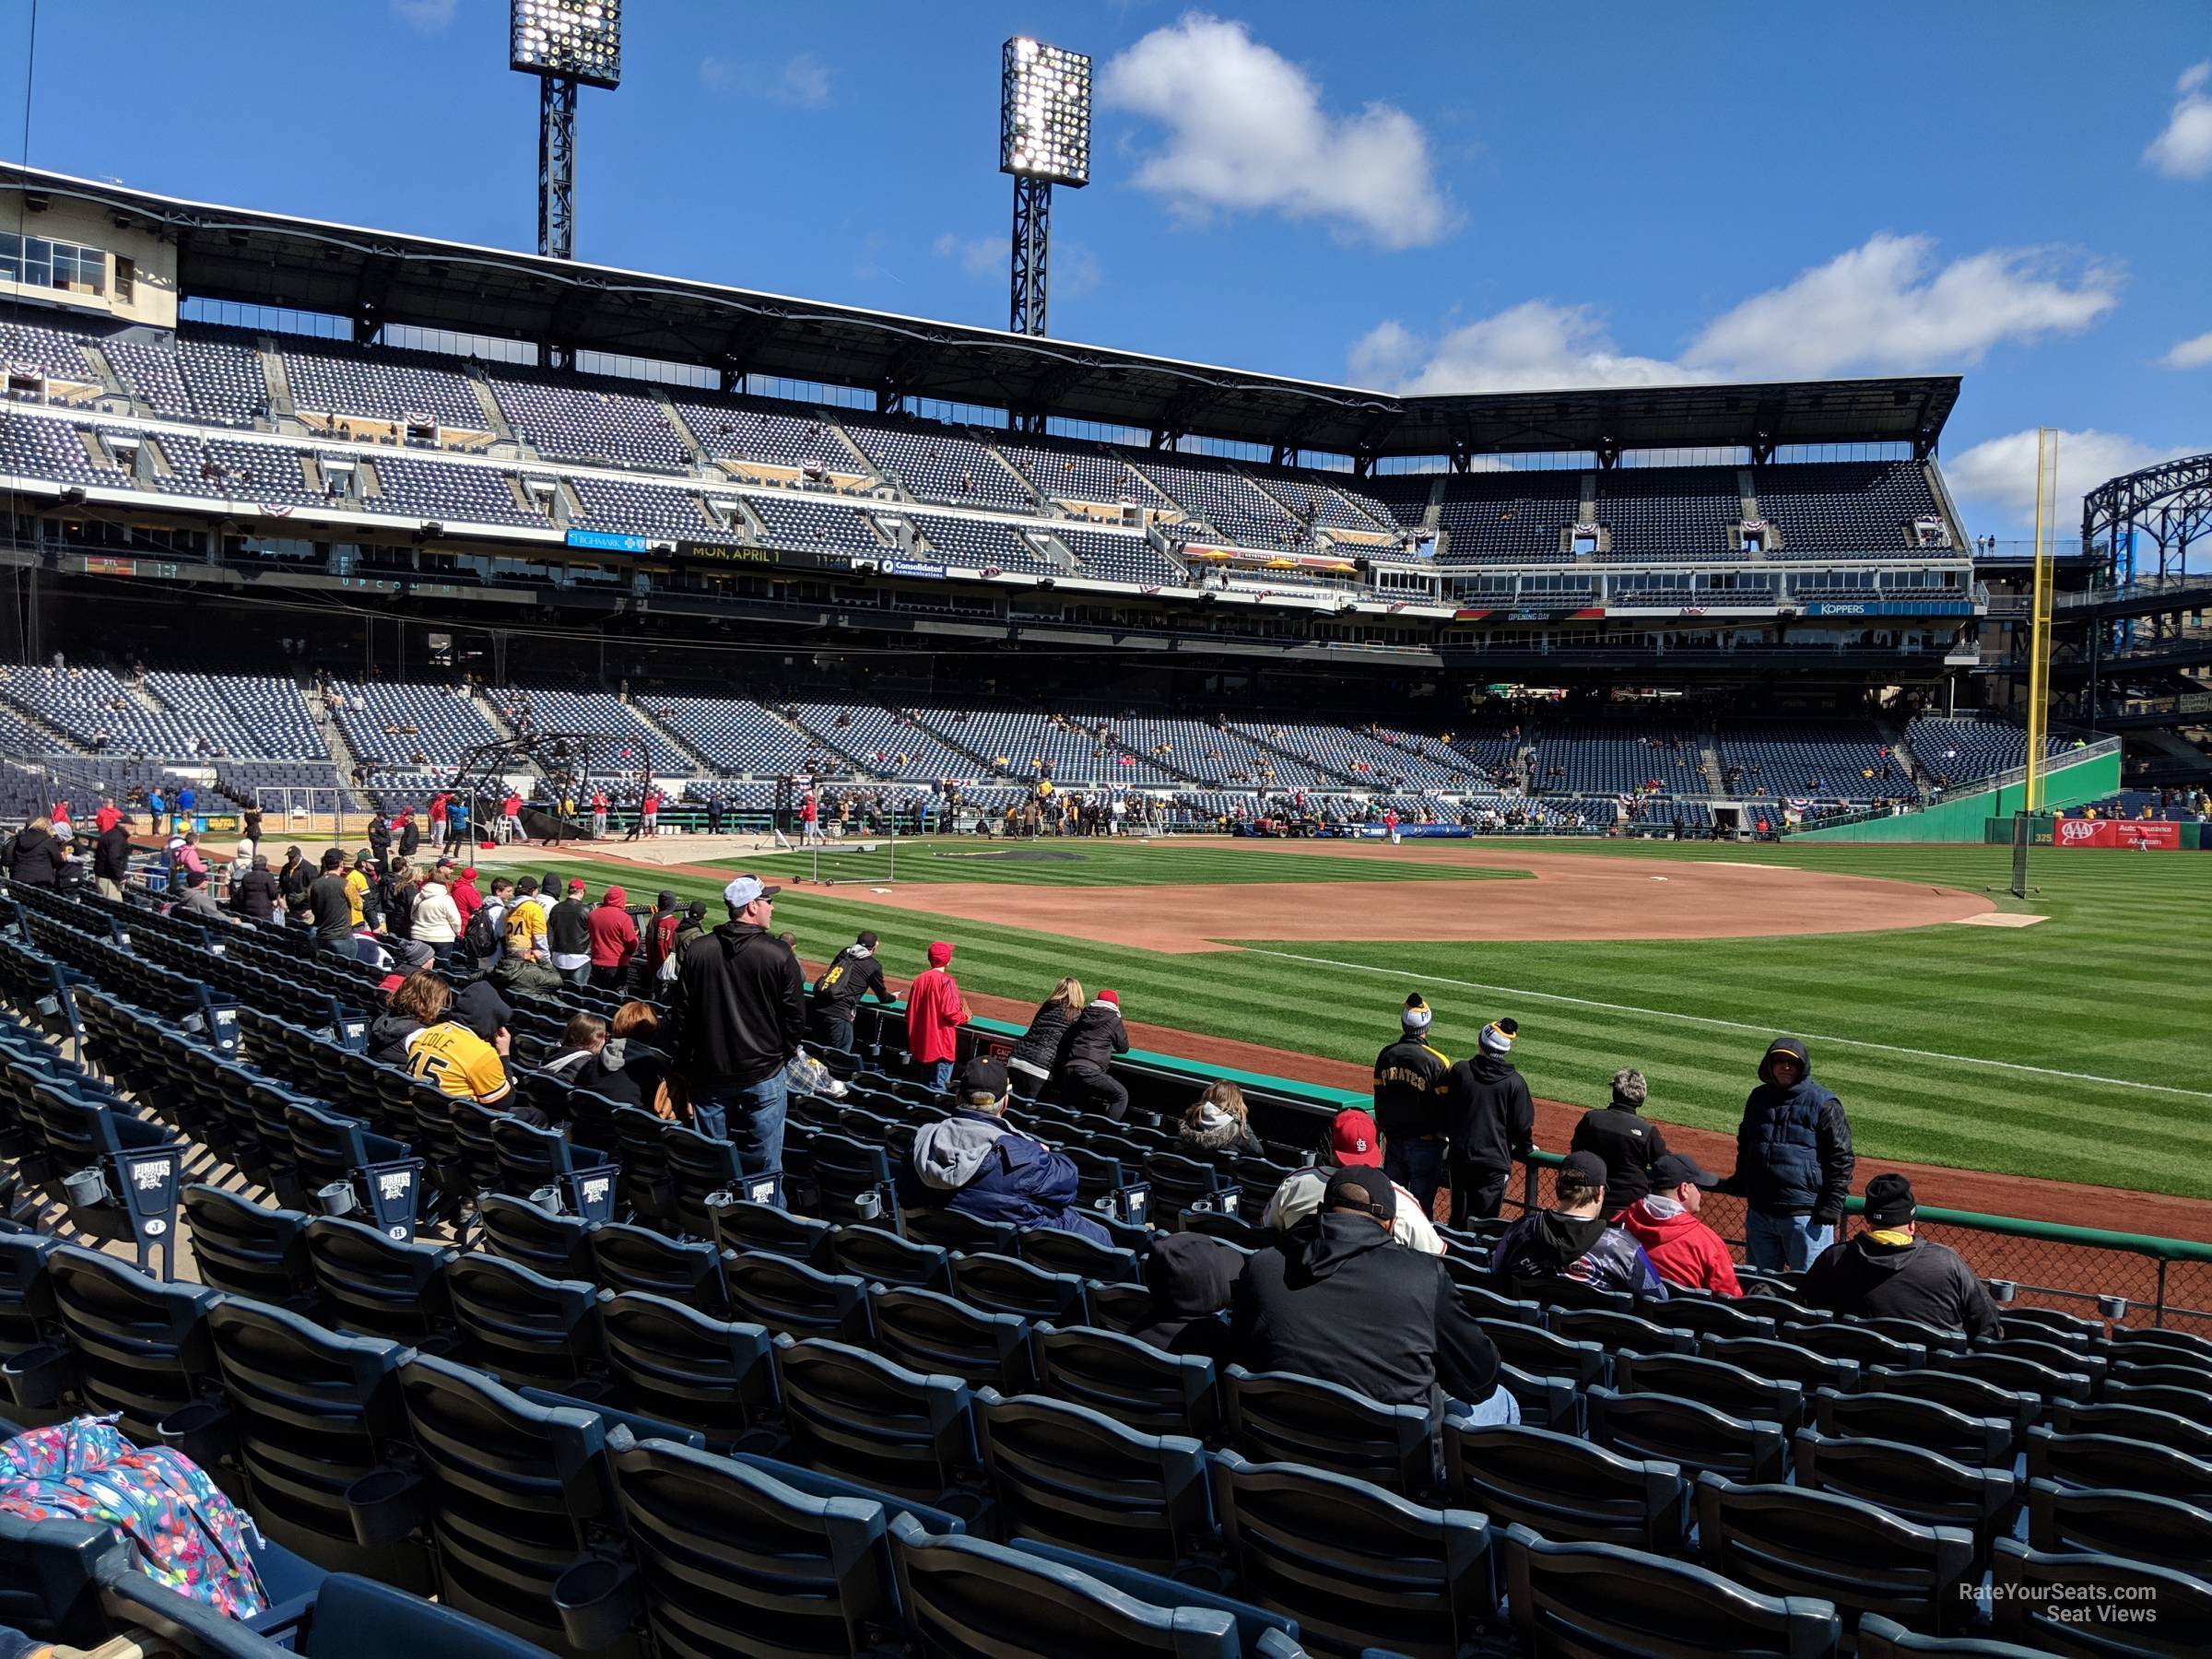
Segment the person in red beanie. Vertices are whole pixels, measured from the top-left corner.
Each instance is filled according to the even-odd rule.
[[[477,872],[473,865],[463,869],[449,884],[449,891],[460,916],[464,932],[469,921],[486,901],[477,885]]]
[[[626,889],[618,885],[610,885],[588,918],[589,949],[592,984],[605,990],[619,990],[625,984],[641,939],[634,921],[628,912]]]
[[[957,1054],[957,1030],[970,1017],[955,981],[947,969],[955,948],[947,942],[934,941],[927,947],[928,969],[912,981],[907,994],[908,1049],[916,1065],[924,1067],[934,1088],[941,1094],[949,1090]]]
[[[1338,1169],[1360,1167],[1382,1168],[1384,1149],[1374,1118],[1365,1110],[1348,1108],[1337,1113],[1332,1126],[1328,1157],[1287,1176],[1271,1196],[1261,1218],[1262,1225],[1285,1232],[1319,1208],[1330,1178]],[[1394,1241],[1430,1254],[1443,1255],[1448,1244],[1405,1188],[1395,1185],[1399,1199],[1392,1224]]]
[[[1064,1104],[1098,1111],[1115,1120],[1125,1116],[1129,1102],[1128,1090],[1110,1071],[1112,1057],[1130,1049],[1117,992],[1102,988],[1081,1011],[1068,1030],[1055,1076],[1058,1100]]]

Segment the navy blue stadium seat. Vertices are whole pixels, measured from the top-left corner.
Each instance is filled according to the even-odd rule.
[[[1930,1400],[1881,1392],[1846,1394],[1821,1389],[1816,1396],[1815,1425],[1824,1436],[1883,1439],[1925,1449],[1972,1467],[2009,1468],[2020,1441],[2009,1418],[1974,1417]]]
[[[950,1253],[941,1246],[916,1243],[879,1227],[852,1224],[836,1229],[830,1240],[830,1265],[839,1273],[855,1276],[872,1283],[944,1291],[950,1288]]]
[[[500,1194],[487,1194],[478,1200],[476,1215],[481,1245],[494,1254],[555,1278],[588,1278],[594,1275],[588,1238],[592,1225],[577,1216],[551,1214],[526,1199]]]
[[[978,1440],[1003,1535],[1034,1539],[1163,1573],[1197,1559],[1212,1539],[1204,1451],[1194,1439],[1142,1434],[1087,1407],[1032,1394],[1007,1399],[986,1388],[974,1398]]]
[[[15,1404],[35,1416],[65,1402],[77,1411],[119,1415],[124,1433],[141,1443],[153,1441],[160,1420],[214,1387],[214,1360],[205,1321],[207,1311],[220,1300],[220,1293],[198,1285],[163,1284],[122,1263],[75,1246],[63,1246],[45,1256],[44,1268],[63,1339],[21,1351],[0,1364],[0,1382]]]
[[[600,1293],[589,1281],[550,1279],[517,1264],[481,1253],[462,1255],[448,1265],[442,1277],[460,1342],[457,1357],[488,1371],[510,1386],[569,1390],[595,1368],[600,1347],[594,1308]]]
[[[866,1344],[873,1335],[866,1284],[853,1276],[825,1273],[791,1259],[759,1252],[726,1258],[724,1276],[734,1317],[763,1325],[773,1333],[803,1337],[818,1336]]]
[[[721,1251],[709,1241],[682,1242],[647,1228],[606,1221],[592,1229],[588,1240],[591,1271],[582,1276],[615,1292],[634,1291],[670,1297],[710,1313],[721,1314],[728,1310]]]
[[[1132,1428],[1149,1433],[1185,1435],[1211,1444],[1222,1436],[1222,1418],[1213,1362],[1201,1357],[1171,1355],[1130,1336],[1092,1327],[1059,1328],[1043,1323],[1033,1327],[1032,1339],[1041,1393],[1097,1410]]]
[[[1445,1477],[1453,1500],[1488,1516],[1494,1525],[1519,1523],[1555,1539],[1613,1543],[1665,1554],[1679,1551],[1688,1534],[1688,1485],[1676,1464],[1625,1457],[1573,1437],[1521,1425],[1477,1426],[1465,1419],[1447,1417],[1443,1430]]]
[[[969,1387],[953,1377],[916,1371],[845,1344],[777,1337],[773,1348],[777,1389],[792,1459],[810,1468],[931,1504],[978,1487],[981,1467]],[[962,1500],[954,1505],[959,1512],[973,1513],[974,1501]]]
[[[988,1312],[1012,1314],[1026,1319],[1065,1324],[1088,1324],[1088,1313],[1084,1280],[1073,1274],[1052,1272],[1008,1254],[954,1252],[950,1259],[952,1293],[961,1301]]]
[[[2027,1433],[2025,1467],[2028,1477],[2055,1480],[2062,1484],[2087,1487],[2118,1487],[2154,1495],[2179,1499],[2201,1506],[2212,1506],[2212,1463],[2158,1444],[2106,1434],[2065,1434],[2039,1426]]]
[[[1912,1631],[1897,1621],[1871,1614],[1862,1618],[1856,1632],[1858,1659],[1913,1659],[1920,1655],[1937,1655],[1947,1659],[2036,1659],[2038,1650],[1983,1637],[1937,1637]]]
[[[318,1296],[331,1322],[341,1329],[418,1344],[451,1326],[451,1307],[443,1278],[444,1267],[458,1255],[452,1248],[387,1240],[376,1228],[339,1218],[322,1217],[311,1221],[305,1236]]]
[[[1660,1393],[1696,1401],[1737,1417],[1776,1421],[1787,1436],[1804,1425],[1806,1407],[1802,1387],[1794,1382],[1765,1378],[1726,1362],[1671,1352],[1649,1355],[1632,1350],[1614,1354],[1616,1387],[1623,1394]]]
[[[1231,1364],[1220,1375],[1227,1434],[1235,1450],[1254,1462],[1301,1464],[1369,1481],[1405,1497],[1426,1497],[1435,1492],[1435,1455],[1429,1411],[1414,1406],[1384,1406],[1340,1385],[1284,1372],[1253,1373]]]
[[[740,1201],[711,1207],[712,1239],[724,1249],[740,1253],[757,1251],[781,1255],[820,1270],[831,1270],[830,1244],[837,1230],[826,1222],[798,1217],[784,1209],[768,1204]]]
[[[2118,1488],[2100,1488],[2069,1486],[2040,1477],[2028,1482],[2028,1541],[2038,1550],[2105,1554],[2202,1575],[2212,1559],[2212,1507]]]
[[[666,1298],[640,1291],[601,1297],[596,1307],[601,1356],[607,1371],[606,1389],[598,1398],[621,1410],[674,1424],[700,1434],[712,1449],[750,1444],[767,1432],[763,1425],[773,1414],[776,1398],[768,1331],[759,1324],[722,1322]]]
[[[213,1288],[266,1302],[306,1310],[313,1305],[316,1294],[304,1238],[311,1218],[302,1212],[257,1205],[222,1189],[203,1183],[190,1183],[180,1194],[181,1217],[191,1231],[193,1254],[199,1278]]]
[[[1659,1394],[1623,1394],[1606,1388],[1588,1390],[1592,1440],[1628,1457],[1676,1463],[1693,1474],[1710,1471],[1751,1483],[1777,1483],[1785,1472],[1788,1441],[1778,1422],[1739,1418],[1695,1401]]]
[[[2200,1655],[2205,1650],[2206,1633],[2212,1630],[2212,1585],[2203,1578],[2115,1557],[2089,1554],[2044,1554],[2007,1537],[1994,1544],[1991,1565],[1992,1609],[1997,1634],[2049,1653],[2114,1655]],[[2117,1618],[2082,1618],[2080,1606],[2091,1601],[2135,1615],[2124,1621]]]
[[[1917,1447],[1879,1440],[1830,1438],[1806,1429],[1794,1437],[1793,1464],[1799,1487],[1831,1493],[1881,1508],[1921,1525],[1959,1527],[1974,1536],[1979,1565],[1991,1542],[2008,1524],[2016,1503],[2017,1483],[2010,1470],[1977,1469]]]
[[[954,1376],[976,1387],[990,1386],[1010,1394],[1033,1392],[1035,1380],[1029,1324],[1016,1315],[986,1312],[941,1294],[920,1290],[873,1287],[866,1292],[878,1348],[888,1359],[919,1371]]]

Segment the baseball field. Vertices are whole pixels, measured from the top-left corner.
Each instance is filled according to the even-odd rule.
[[[638,901],[663,887],[712,901],[727,875],[747,869],[786,883],[776,918],[815,963],[872,926],[895,986],[920,969],[928,940],[951,939],[963,988],[1032,1005],[1063,972],[1118,992],[1131,1023],[1363,1065],[1395,1033],[1397,1006],[1418,989],[1437,1007],[1432,1041],[1453,1058],[1469,1052],[1484,1021],[1512,1014],[1524,1030],[1516,1060],[1540,1097],[1602,1105],[1617,1066],[1643,1069],[1654,1119],[1732,1133],[1761,1048],[1779,1031],[1807,1038],[1817,1075],[1846,1100],[1862,1156],[2199,1198],[2212,1197],[2212,1069],[2201,960],[2212,912],[2212,856],[2116,851],[2038,851],[2026,900],[2007,895],[2008,848],[1462,841],[1381,843],[1062,841],[1018,848],[967,840],[900,843],[893,886],[880,853],[824,860],[837,886],[798,885],[814,868],[808,855],[764,853],[646,869],[595,849],[559,861],[594,885],[620,880]],[[2125,1229],[2126,1215],[2083,1215],[2082,1222]]]

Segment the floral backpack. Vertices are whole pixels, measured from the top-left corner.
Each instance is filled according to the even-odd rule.
[[[260,1541],[251,1518],[241,1513],[194,1462],[171,1448],[137,1449],[114,1428],[114,1418],[85,1418],[25,1432],[0,1443],[0,1510],[29,1520],[73,1519],[110,1525],[133,1547],[135,1567],[157,1582],[235,1619],[249,1619],[266,1609],[270,1601],[253,1562],[251,1545]]]

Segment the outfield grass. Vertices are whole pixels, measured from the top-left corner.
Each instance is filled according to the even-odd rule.
[[[895,869],[899,884],[987,883],[1044,888],[1088,888],[1146,883],[1222,885],[1262,883],[1376,882],[1526,878],[1526,871],[1414,863],[1394,865],[1375,859],[1323,853],[1288,857],[1254,856],[1250,848],[1218,842],[1191,843],[1081,839],[1018,846],[980,846],[973,841],[900,843]],[[882,854],[849,851],[824,855],[819,865],[824,880],[860,883],[887,867]],[[810,866],[778,863],[780,868],[803,870]]]
[[[1247,940],[1245,952],[1180,958],[854,902],[812,888],[787,889],[777,917],[816,960],[873,926],[894,975],[917,971],[929,938],[957,940],[956,974],[974,991],[1034,999],[1064,971],[1119,990],[1132,1018],[1364,1064],[1394,1034],[1394,1008],[1416,988],[1438,1006],[1434,1041],[1456,1058],[1487,1019],[1511,1013],[1524,1028],[1518,1061],[1539,1095],[1602,1104],[1614,1068],[1633,1064],[1650,1077],[1653,1116],[1732,1132],[1761,1049],[1775,1031],[1807,1037],[1817,1075],[1846,1100],[1861,1154],[2212,1198],[2212,1160],[2199,1155],[2212,1123],[2201,955],[2212,918],[2212,855],[2093,851],[2038,852],[2029,901],[2003,897],[2010,849],[1537,842],[1544,850],[1666,862],[1721,857],[1997,892],[2001,906],[2050,918],[2021,930],[1948,925],[1869,934],[1712,941],[1437,945],[1356,939],[1332,944]],[[1084,843],[1083,882],[1112,904],[1112,882],[1289,880],[1309,862],[1216,844],[1149,847]],[[1065,881],[1077,866],[964,861],[959,879]],[[1375,860],[1313,860],[1408,878],[1432,877],[1439,867]],[[599,867],[637,893],[664,884],[631,865]],[[665,885],[711,898],[716,882],[672,877]],[[2084,1222],[2125,1228],[2118,1214],[2083,1217]],[[901,848],[899,875],[926,865]]]

